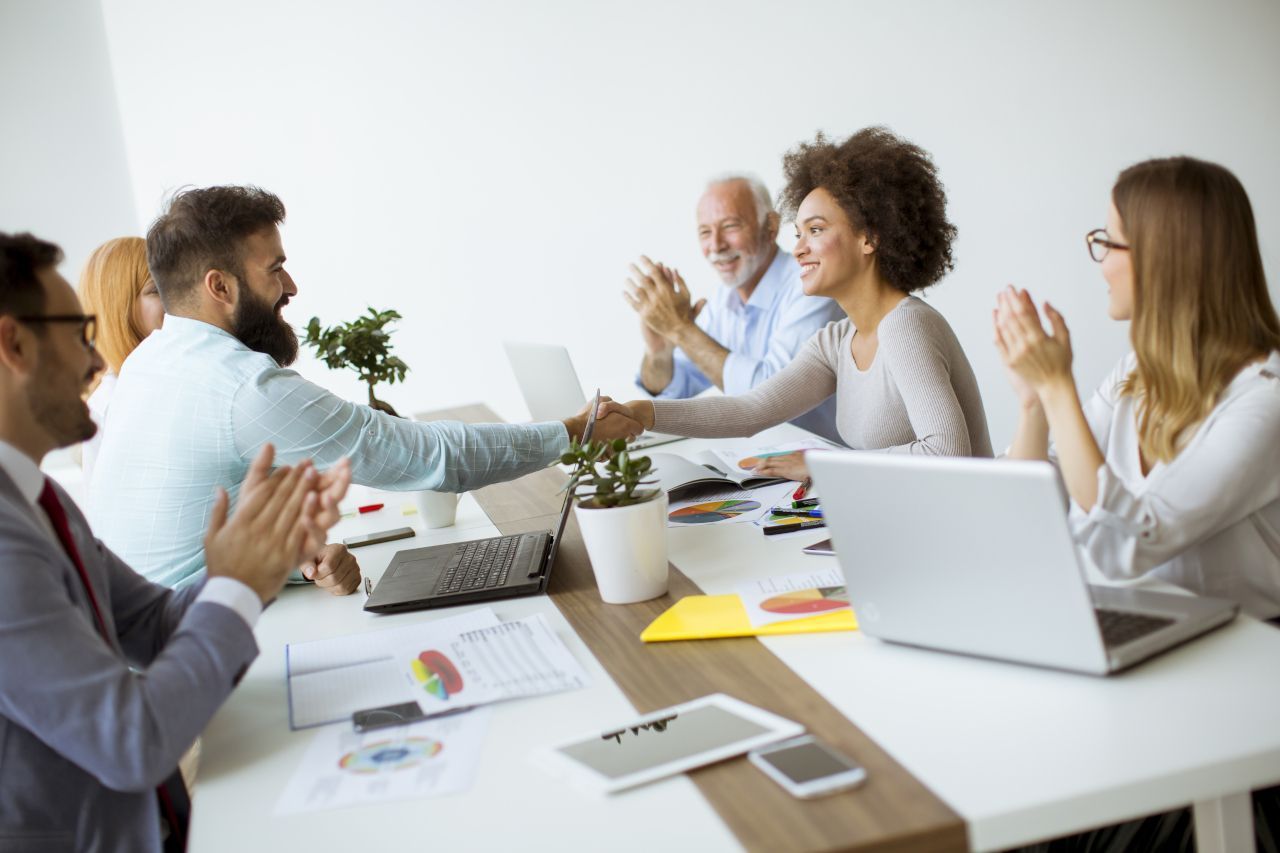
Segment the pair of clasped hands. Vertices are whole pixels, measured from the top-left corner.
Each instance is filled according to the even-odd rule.
[[[245,583],[265,604],[277,595],[293,569],[300,567],[313,578],[324,560],[328,530],[341,518],[338,506],[351,482],[350,463],[344,458],[325,472],[318,472],[310,460],[273,469],[274,447],[267,443],[254,460],[243,483],[234,513],[229,513],[229,499],[225,490],[218,488],[204,542],[208,577],[226,577]]]

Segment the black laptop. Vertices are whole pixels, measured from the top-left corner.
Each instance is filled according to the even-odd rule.
[[[572,494],[567,491],[555,532],[542,531],[398,551],[363,607],[367,612],[387,613],[453,606],[475,602],[537,594],[545,591],[572,504]],[[584,443],[592,437],[600,396],[597,390],[584,432]]]

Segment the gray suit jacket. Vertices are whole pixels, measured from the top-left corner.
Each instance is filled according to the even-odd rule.
[[[58,488],[76,544],[113,639],[109,647],[102,639],[76,568],[7,475],[0,469],[0,721],[0,853],[58,851],[160,851],[161,844],[155,786],[168,776],[233,688],[236,679],[258,653],[251,629],[229,608],[208,602],[194,603],[199,585],[177,592],[145,581],[96,540],[74,502]]]

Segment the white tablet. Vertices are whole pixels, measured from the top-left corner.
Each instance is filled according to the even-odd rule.
[[[723,694],[712,694],[683,704],[664,709],[534,753],[534,759],[543,768],[578,787],[602,793],[615,792],[746,753],[751,749],[802,734],[803,726]]]

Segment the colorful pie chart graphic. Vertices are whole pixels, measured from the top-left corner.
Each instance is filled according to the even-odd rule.
[[[669,514],[669,519],[672,523],[687,524],[701,524],[712,523],[734,518],[744,513],[760,510],[760,502],[749,500],[724,500],[697,504],[675,510]]]
[[[781,515],[771,514],[763,523],[769,526],[784,525],[797,525],[820,520],[814,518],[802,516],[788,515]]]
[[[439,754],[443,748],[441,742],[426,738],[415,737],[396,741],[387,741],[366,745],[343,756],[338,763],[341,770],[354,774],[367,775],[392,772],[411,768]]]
[[[413,675],[425,692],[440,700],[446,700],[463,690],[463,679],[454,664],[441,651],[429,650],[421,653],[411,663]]]
[[[779,456],[790,455],[798,451],[775,451],[762,453],[744,458],[738,462],[738,467],[744,470],[754,470],[760,463],[763,459]]]
[[[767,599],[760,604],[761,610],[782,615],[814,614],[849,608],[849,599],[845,586],[817,588],[789,592]]]

